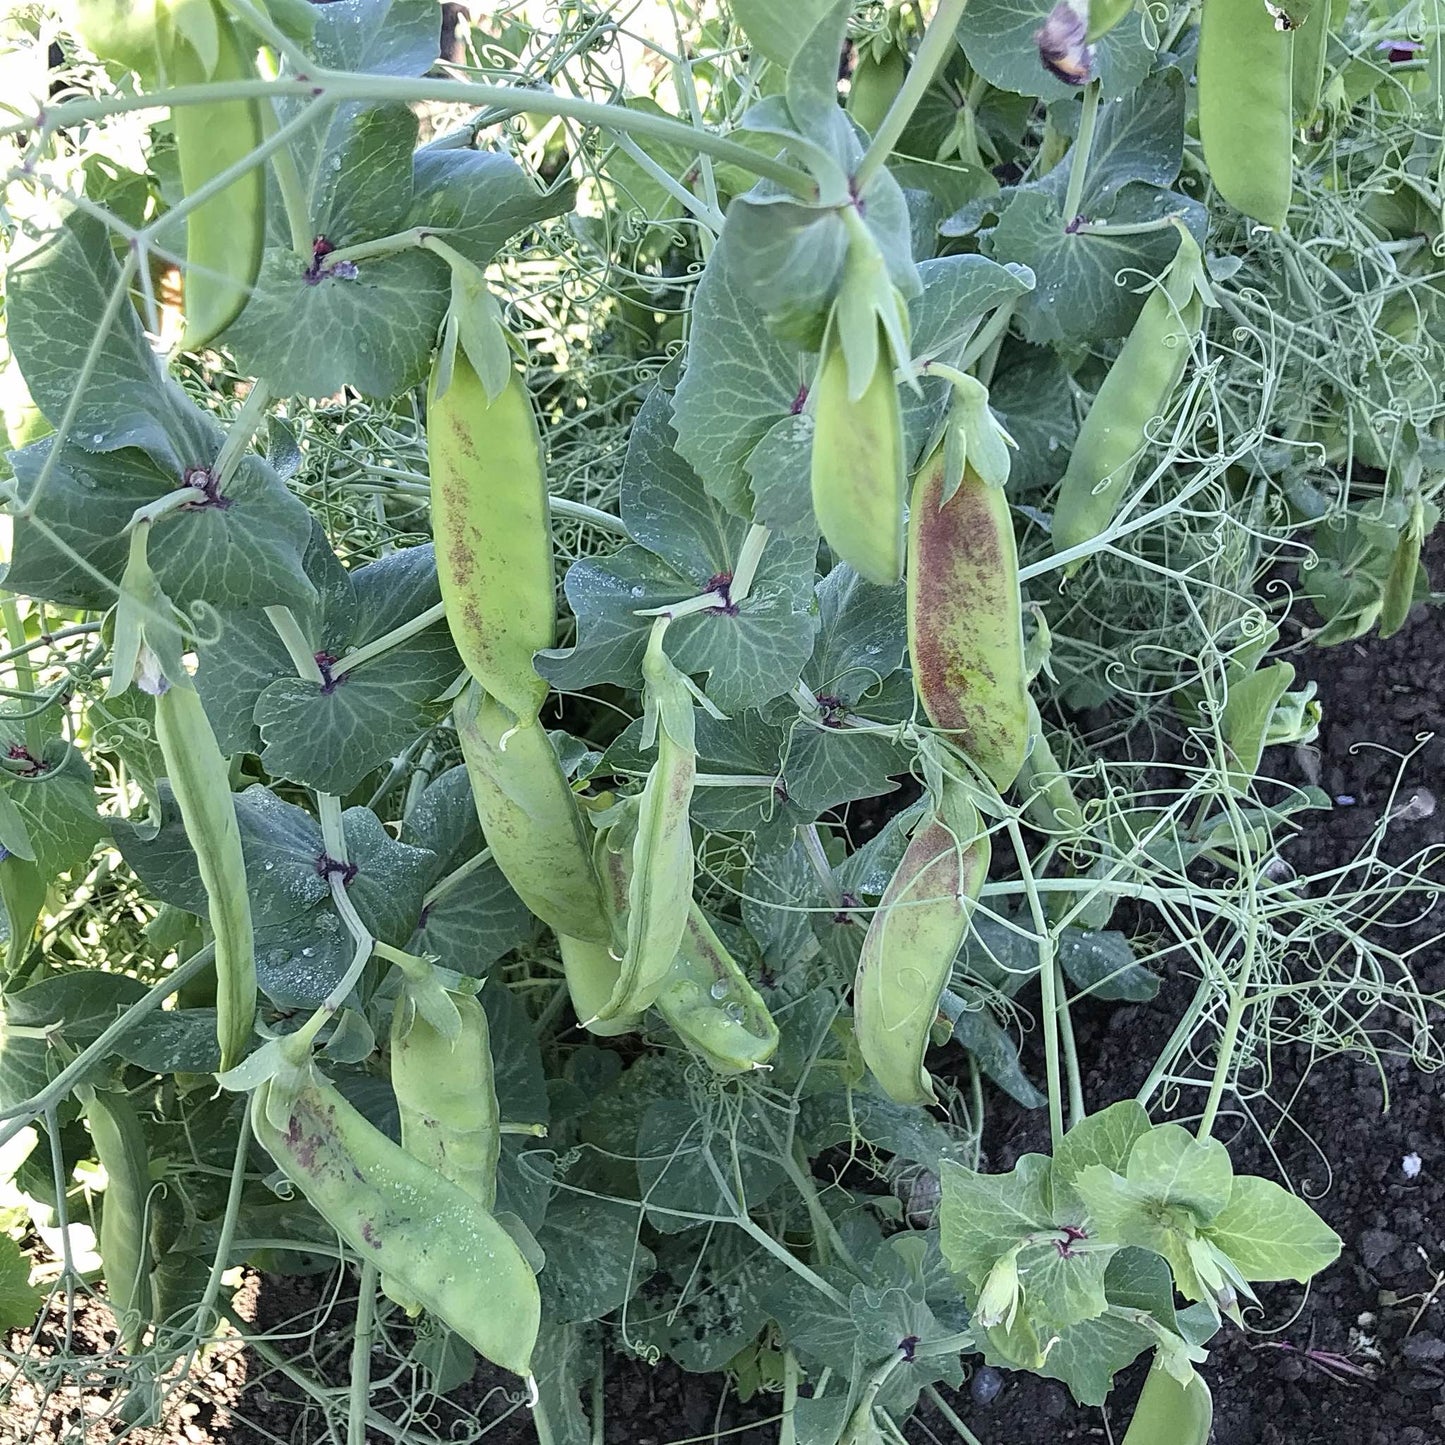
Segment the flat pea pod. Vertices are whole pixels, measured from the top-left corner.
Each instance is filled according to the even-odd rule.
[[[528,909],[560,935],[604,944],[609,936],[601,891],[592,861],[586,824],[545,729],[536,719],[522,723],[473,682],[462,691],[452,712],[481,825],[496,864]]]
[[[256,1138],[317,1211],[361,1258],[371,1263],[408,1298],[446,1324],[489,1361],[527,1378],[540,1320],[540,1299],[535,1276],[512,1237],[473,1196],[381,1133],[311,1066],[263,1082],[252,1095],[251,1118]]]
[[[689,812],[696,774],[693,698],[685,680],[667,657],[662,644],[668,619],[659,617],[653,629],[643,663],[647,717],[645,731],[655,731],[657,753],[638,803],[636,831],[633,839],[626,919],[626,941],[616,988],[598,1015],[605,1020],[626,1014],[639,1014],[654,1003],[666,982],[689,918],[695,864]]]
[[[930,1104],[936,1099],[924,1060],[938,1006],[988,870],[990,846],[975,807],[959,784],[945,780],[935,809],[923,817],[883,895],[864,940],[854,986],[854,1029],[863,1059],[889,1097],[902,1104]]]
[[[1414,601],[1419,566],[1426,530],[1423,505],[1417,493],[1414,499],[1410,516],[1399,537],[1382,593],[1378,627],[1381,639],[1391,637],[1404,626]]]
[[[432,517],[439,585],[451,634],[468,672],[522,723],[535,719],[549,689],[532,665],[532,654],[555,643],[555,598],[548,497],[538,429],[526,383],[514,368],[502,391],[492,401],[463,349],[457,346],[445,390],[437,396],[438,376],[434,368],[428,402],[427,427]]]
[[[98,1161],[106,1172],[107,1186],[102,1199],[98,1243],[108,1296],[117,1320],[122,1347],[129,1353],[138,1349],[147,1322],[153,1317],[146,1209],[150,1186],[148,1155],[145,1139],[136,1111],[128,1098],[116,1093],[93,1089],[85,1107],[86,1119]]]
[[[471,993],[447,991],[461,1021],[456,1037],[448,1038],[428,1020],[403,988],[393,1013],[390,1041],[391,1082],[399,1110],[402,1148],[462,1188],[488,1212],[495,1206],[497,1165],[500,1157],[501,1131],[487,1016],[481,1002]]]
[[[1006,496],[1001,488],[990,486],[968,465],[954,495],[945,501],[945,445],[940,443],[920,469],[914,484],[909,518],[907,610],[909,643],[916,694],[933,725],[946,733],[1001,790],[1007,788],[1022,766],[1028,739],[1026,674],[1016,544]]]
[[[906,56],[896,45],[890,45],[879,56],[870,48],[859,55],[852,75],[846,107],[849,115],[870,135],[876,131],[902,87],[908,68]]]
[[[727,1075],[743,1073],[762,1067],[775,1052],[779,1041],[778,1029],[765,1002],[715,932],[705,914],[693,904],[677,957],[656,1005],[678,1036],[719,1074]]]
[[[186,679],[171,682],[156,699],[156,734],[188,841],[194,851],[207,898],[208,917],[215,942],[217,1033],[221,1049],[221,1072],[234,1067],[246,1052],[252,1038],[257,988],[253,929],[241,839],[229,779],[229,769],[194,686]]]
[[[904,556],[904,503],[907,484],[901,404],[890,361],[887,340],[881,327],[877,363],[860,397],[849,395],[848,369],[842,345],[831,334],[826,341],[810,399],[815,425],[811,457],[811,490],[814,513],[821,533],[835,554],[868,581],[883,586],[896,584],[902,576]]]
[[[1099,389],[1078,436],[1057,496],[1051,531],[1056,554],[1083,544],[1102,534],[1115,515],[1144,450],[1150,424],[1165,411],[1181,379],[1202,324],[1207,295],[1200,250],[1191,235],[1181,226],[1179,248],[1160,284],[1150,292],[1124,344]],[[1082,563],[1076,560],[1067,567],[1071,573]]]
[[[1204,0],[1200,21],[1196,72],[1200,137],[1211,180],[1225,202],[1264,225],[1277,229],[1285,224],[1292,190],[1293,32],[1278,29],[1264,0]]]
[[[641,1014],[623,1013],[604,1020],[597,1015],[606,1006],[619,982],[621,971],[621,955],[610,942],[593,942],[558,935],[558,941],[566,983],[576,1018],[590,1033],[608,1038],[638,1031],[641,1024]],[[609,831],[598,833],[594,846],[594,861],[607,903],[613,939],[624,940],[631,850],[611,848]]]
[[[1207,1445],[1211,1435],[1213,1417],[1212,1398],[1206,1383],[1198,1374],[1192,1374],[1187,1383],[1182,1383],[1157,1362],[1148,1373],[1122,1445]]]
[[[184,289],[185,325],[181,348],[196,351],[233,322],[246,303],[259,272],[265,239],[265,184],[262,166],[254,166],[186,215],[187,253]],[[260,146],[263,140],[262,114],[257,100],[222,100],[211,104],[175,107],[172,116],[183,193],[189,197]],[[211,69],[183,35],[175,34],[168,59],[168,79],[177,86],[257,79],[256,67],[228,14],[216,13],[218,44],[216,64]]]

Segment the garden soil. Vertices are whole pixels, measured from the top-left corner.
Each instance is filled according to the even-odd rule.
[[[1238,1168],[1294,1182],[1344,1239],[1343,1256],[1307,1291],[1293,1285],[1264,1287],[1246,1333],[1231,1328],[1216,1339],[1203,1371],[1216,1403],[1214,1445],[1437,1445],[1445,1440],[1445,1082],[1398,1056],[1309,1058],[1301,1049],[1275,1051],[1266,1109],[1220,1121]],[[1317,760],[1284,752],[1279,773],[1298,783],[1316,780],[1338,801],[1332,811],[1310,814],[1284,854],[1301,875],[1345,868],[1371,845],[1381,813],[1418,795],[1410,817],[1390,825],[1377,852],[1390,863],[1445,845],[1445,609],[1418,609],[1406,629],[1389,641],[1371,639],[1296,658],[1303,675],[1316,679],[1325,713]],[[188,1394],[177,1393],[163,1426],[131,1435],[152,1445],[253,1445],[326,1440],[320,1410],[270,1361],[228,1343],[197,1364]],[[615,1355],[609,1358],[603,1435],[606,1445],[662,1445],[725,1436],[734,1445],[773,1445],[777,1438],[777,1396],[737,1404],[722,1381]],[[109,1317],[94,1305],[81,1310],[65,1368],[58,1325],[41,1329],[29,1343],[30,1361],[0,1412],[0,1441],[113,1440]],[[983,1445],[1030,1445],[1121,1440],[1143,1376],[1143,1362],[1121,1375],[1108,1411],[1076,1407],[1062,1386],[1023,1375],[1007,1375],[993,1398],[988,1374],[947,1399]],[[1190,979],[1167,975],[1156,1000],[1142,1005],[1087,1005],[1074,1013],[1088,1099],[1095,1108],[1134,1093],[1190,995]],[[272,1347],[345,1388],[350,1312],[324,1277],[250,1279],[235,1306],[245,1320],[282,1336]],[[470,1381],[427,1407],[428,1424],[442,1436],[474,1438],[479,1423],[499,1418],[493,1445],[532,1445],[536,1434],[505,1379],[480,1366]],[[1422,993],[1445,992],[1444,920],[1415,900],[1409,914],[1388,919],[1391,947],[1408,952]],[[1006,1103],[994,1107],[985,1146],[991,1169],[1007,1170],[1021,1153],[1048,1145],[1043,1119]],[[915,1445],[959,1438],[927,1402],[906,1429]],[[416,1379],[383,1384],[373,1403],[386,1414],[384,1394],[416,1400]],[[1436,855],[1433,874],[1445,883],[1445,863]]]

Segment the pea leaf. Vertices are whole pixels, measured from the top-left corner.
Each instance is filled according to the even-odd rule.
[[[565,591],[579,622],[576,647],[539,653],[537,667],[558,688],[579,690],[605,681],[637,689],[641,684],[641,662],[653,620],[635,613],[684,600],[731,582],[749,530],[747,522],[727,512],[705,493],[673,445],[668,397],[657,389],[647,399],[633,426],[621,485],[620,514],[639,546],[627,547],[603,560],[579,562],[568,571]],[[707,673],[709,697],[725,712],[754,707],[789,690],[812,649],[813,627],[809,612],[815,543],[805,538],[776,536],[768,540],[747,599],[678,618],[668,629],[668,655],[686,673]]]
[[[88,859],[103,829],[96,813],[93,772],[78,749],[58,737],[47,741],[37,758],[24,752],[23,725],[0,715],[0,739],[11,757],[11,767],[0,771],[0,794],[8,801],[21,825],[38,871],[47,881],[81,867]],[[13,852],[20,852],[9,841],[4,844]]]
[[[731,0],[730,8],[734,18],[745,34],[747,39],[764,57],[778,66],[786,68],[829,7],[829,0],[802,0],[796,4],[780,7],[772,0]]]
[[[1003,89],[1052,101],[1073,93],[1073,88],[1047,71],[1041,61],[1035,35],[1053,7],[1051,0],[973,0],[965,11],[957,35],[971,66],[988,82]],[[1102,98],[1112,98],[1129,93],[1148,73],[1153,57],[1137,24],[1124,23],[1117,26],[1096,43],[1094,73],[1100,82]]]
[[[940,1215],[940,1246],[954,1272],[964,1275],[979,1288],[997,1260],[1028,1235],[1053,1228],[1047,1197],[1051,1162],[1043,1155],[1024,1154],[1010,1173],[999,1175],[981,1174],[953,1161],[944,1161],[940,1172],[942,1199]]]
[[[962,988],[957,991],[973,1006],[960,1013],[954,1023],[953,1038],[972,1054],[980,1069],[1022,1107],[1035,1110],[1046,1102],[1046,1098],[1026,1075],[1020,1062],[1017,1044],[1005,1029],[997,1022],[981,994],[972,989]]]
[[[1004,347],[999,370],[989,386],[989,404],[1018,447],[1012,454],[1009,484],[1010,496],[1040,498],[1063,475],[1079,428],[1070,375],[1053,349],[1021,345]]]
[[[1148,1001],[1156,996],[1160,987],[1159,979],[1136,961],[1128,937],[1116,931],[1097,931],[1070,927],[1062,930],[1057,941],[1057,953],[1061,966],[1082,995],[1104,999],[1122,999],[1134,1002]]]
[[[215,1009],[187,1008],[147,1014],[117,1040],[115,1052],[126,1061],[152,1073],[167,1074],[182,1072],[201,1074],[217,1072],[220,1067],[220,1050],[217,1038],[217,1017]]]
[[[27,1327],[32,1324],[45,1298],[45,1291],[29,1284],[30,1262],[17,1242],[7,1235],[0,1236],[0,1330],[6,1331]]]
[[[1060,1224],[1079,1222],[1085,1207],[1072,1186],[1076,1178],[1088,1165],[1098,1165],[1115,1172],[1123,1172],[1134,1144],[1150,1129],[1147,1113],[1137,1101],[1127,1100],[1112,1105],[1081,1120],[1066,1133],[1055,1152],[1052,1171],[1053,1217]]]
[[[414,193],[406,225],[423,226],[481,267],[488,265],[511,237],[572,207],[576,195],[569,182],[543,192],[510,156],[497,152],[462,149],[417,152],[413,161]]]
[[[489,858],[424,907],[411,950],[439,957],[445,966],[472,977],[482,974],[497,959],[536,938],[538,924],[493,862]],[[467,867],[485,848],[465,768],[456,767],[444,772],[425,788],[402,828],[402,841],[430,850],[436,857],[426,880],[428,890],[455,871]]]
[[[1058,1332],[1058,1337],[1047,1354],[1039,1372],[1068,1386],[1075,1400],[1084,1405],[1102,1405],[1110,1392],[1115,1375],[1153,1343],[1153,1336],[1146,1327],[1121,1314],[1106,1312],[1096,1317],[1080,1321]]]
[[[1202,1233],[1227,1255],[1247,1281],[1293,1280],[1304,1283],[1336,1260],[1342,1247],[1340,1238],[1305,1201],[1270,1180],[1252,1176],[1235,1177],[1228,1203]]]
[[[563,1325],[600,1319],[623,1305],[656,1270],[655,1256],[638,1238],[639,1210],[623,1202],[563,1194],[551,1204],[537,1239],[547,1256],[548,1267],[539,1278],[547,1318]]]
[[[336,0],[317,12],[313,46],[314,57],[327,67],[360,73],[412,76],[426,72],[437,58],[438,36],[436,6],[427,0]]]

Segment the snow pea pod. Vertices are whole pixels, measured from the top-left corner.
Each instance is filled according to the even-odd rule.
[[[370,1262],[405,1295],[445,1323],[489,1361],[527,1378],[541,1314],[536,1278],[512,1237],[469,1193],[381,1133],[310,1065],[285,1071],[260,1085],[252,1096],[251,1117],[257,1139],[328,1224],[364,1260]]]
[[[642,1012],[656,1000],[666,982],[688,921],[694,874],[690,808],[696,773],[693,699],[686,680],[668,658],[662,646],[668,619],[662,616],[655,622],[643,663],[646,705],[645,737],[655,733],[657,753],[639,801],[628,889],[626,944],[617,985],[599,1015],[603,1020]]]
[[[481,826],[498,867],[527,907],[560,935],[604,944],[609,936],[601,892],[591,858],[587,827],[546,731],[537,720],[520,723],[503,706],[473,683],[464,689],[452,711]]]
[[[85,1106],[86,1120],[98,1160],[107,1175],[107,1186],[102,1200],[98,1242],[108,1297],[117,1319],[122,1347],[132,1353],[139,1347],[146,1322],[153,1316],[146,1208],[150,1185],[147,1145],[136,1113],[128,1097],[111,1092],[92,1090]]]
[[[717,1072],[724,1075],[742,1073],[762,1067],[778,1048],[779,1032],[766,1004],[720,939],[701,910],[693,904],[677,957],[656,1005],[676,1033]]]
[[[446,389],[438,396],[438,372],[433,370],[427,416],[432,518],[439,584],[452,637],[469,672],[487,692],[523,722],[534,720],[547,694],[547,683],[533,670],[532,654],[555,643],[555,600],[549,510],[540,436],[526,383],[514,368],[500,393],[492,401],[462,347],[456,347]]]
[[[1254,220],[1276,229],[1285,225],[1292,187],[1293,32],[1279,27],[1263,0],[1204,0],[1199,27],[1197,81],[1200,139],[1212,182],[1225,201]]]
[[[814,512],[820,531],[834,553],[868,581],[883,586],[895,584],[902,576],[904,553],[903,513],[906,485],[902,412],[886,339],[881,326],[877,362],[860,396],[850,396],[847,361],[842,346],[831,333],[825,344],[811,398],[815,424],[811,458],[811,492]]]
[[[932,724],[946,733],[1001,790],[1007,788],[1021,768],[1028,740],[1026,675],[1015,537],[1004,490],[987,485],[969,465],[955,494],[945,502],[945,444],[940,444],[921,467],[914,485],[909,518],[907,612],[915,691]]]
[[[265,237],[265,186],[262,168],[257,164],[188,213],[186,220],[185,327],[181,349],[198,350],[233,322],[246,303],[260,269]],[[182,188],[188,197],[263,144],[263,129],[258,100],[248,99],[174,108],[172,117]],[[215,17],[218,46],[215,64],[210,67],[185,36],[175,32],[167,59],[168,79],[177,86],[257,79],[256,66],[228,14],[219,10]]]
[[[171,681],[156,698],[156,734],[173,794],[206,891],[208,916],[215,943],[217,1030],[221,1051],[221,1072],[235,1066],[246,1052],[252,1037],[257,988],[253,928],[241,840],[229,778],[229,763],[221,751],[199,697],[188,677]]]
[[[1077,438],[1055,505],[1052,534],[1055,552],[1062,552],[1098,537],[1112,521],[1142,455],[1151,422],[1165,411],[1181,379],[1202,324],[1205,304],[1212,304],[1198,246],[1185,227],[1179,226],[1180,245],[1160,284],[1150,292],[1119,354],[1102,383]],[[1071,572],[1081,565],[1077,560],[1068,566]]]
[[[875,133],[904,84],[908,68],[906,54],[895,44],[888,44],[879,51],[870,46],[859,54],[851,79],[846,106],[849,115],[869,134]]]
[[[558,935],[558,942],[568,991],[576,1018],[591,1033],[608,1038],[637,1031],[641,1024],[640,1013],[622,1013],[606,1020],[598,1017],[618,985],[621,972],[621,947],[614,953],[612,942],[594,942]],[[613,939],[619,943],[625,939],[625,923],[630,873],[630,849],[611,847],[611,830],[598,833],[593,850],[594,863],[606,898]]]
[[[882,897],[863,944],[853,991],[854,1030],[865,1062],[886,1093],[899,1104],[926,1104],[936,1101],[932,1084],[924,1065],[932,1024],[988,869],[990,845],[972,801],[959,785],[945,778],[934,810],[923,817]]]

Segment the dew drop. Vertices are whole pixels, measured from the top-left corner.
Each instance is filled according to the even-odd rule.
[[[730,1021],[740,1023],[744,1017],[744,1010],[742,1004],[735,1002],[731,1002],[725,1007],[724,1012]]]
[[[634,585],[630,590],[630,595],[635,599],[641,599],[644,595],[645,589],[639,585]]]
[[[727,997],[730,990],[728,984],[724,981],[720,979],[712,984],[709,991],[711,996],[714,1000],[721,1000]]]

